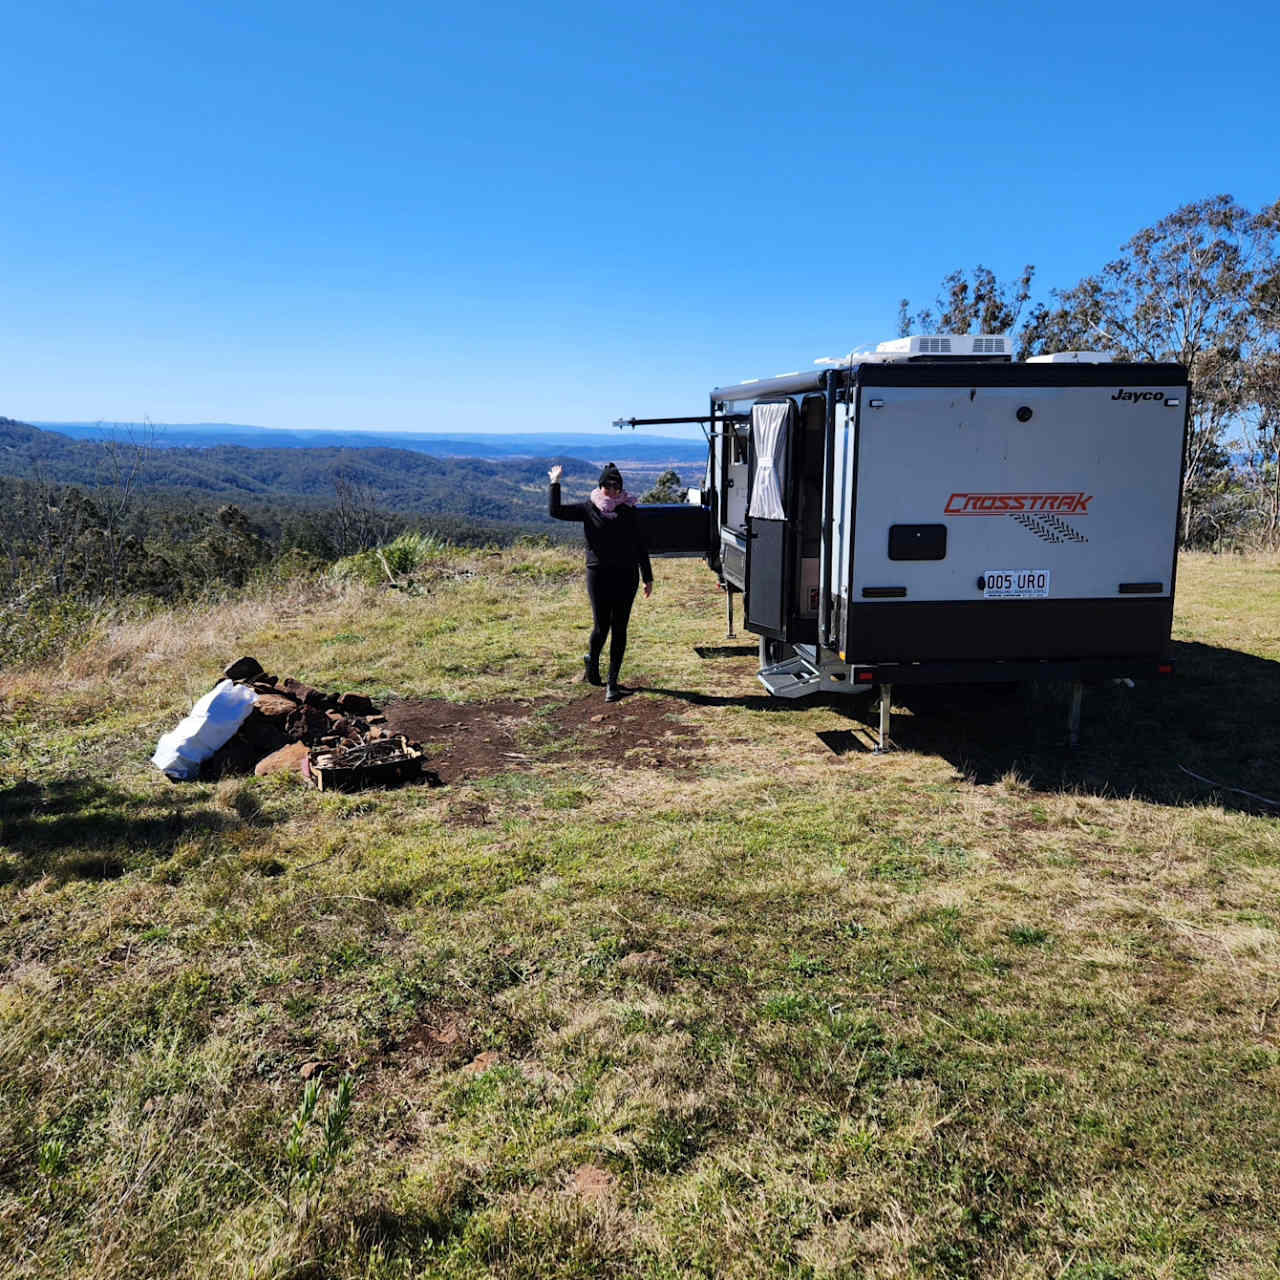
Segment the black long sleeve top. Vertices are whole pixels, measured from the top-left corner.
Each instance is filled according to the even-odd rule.
[[[565,504],[560,501],[560,483],[550,483],[548,513],[554,519],[583,523],[586,548],[586,562],[589,567],[626,568],[638,567],[643,581],[648,584],[654,580],[650,560],[635,509],[629,506],[618,506],[613,518],[606,518],[591,501]]]

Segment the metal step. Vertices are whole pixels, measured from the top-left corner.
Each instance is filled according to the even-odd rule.
[[[822,685],[821,673],[807,660],[800,656],[794,656],[785,661],[762,669],[758,672],[758,678],[764,687],[773,695],[784,698],[799,698],[818,691]]]

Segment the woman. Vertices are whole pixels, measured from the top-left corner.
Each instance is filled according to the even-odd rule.
[[[599,483],[586,503],[560,503],[561,464],[549,470],[549,514],[556,519],[583,523],[586,546],[586,577],[593,618],[589,653],[584,656],[585,680],[594,685],[605,683],[601,678],[599,662],[607,634],[610,638],[609,666],[605,700],[612,703],[622,696],[619,677],[627,639],[627,624],[639,581],[642,577],[645,597],[652,595],[653,574],[635,510],[635,498],[625,491],[620,470],[611,462],[600,472]]]

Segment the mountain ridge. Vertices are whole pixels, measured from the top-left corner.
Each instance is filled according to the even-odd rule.
[[[605,433],[541,432],[531,433],[397,432],[362,429],[343,430],[274,428],[232,423],[131,423],[34,421],[28,425],[74,439],[101,443],[122,440],[143,442],[155,448],[201,448],[228,445],[275,449],[336,448],[391,448],[443,457],[505,459],[554,456],[563,452],[601,464],[607,461],[654,464],[681,463],[687,466],[706,458],[703,440],[651,435],[634,431]]]
[[[225,443],[195,446],[149,447],[147,440],[122,434],[103,440],[80,439],[0,416],[0,476],[93,488],[116,483],[125,472],[136,489],[203,502],[264,503],[301,500],[309,505],[333,504],[339,486],[366,496],[386,511],[529,524],[551,524],[546,511],[546,472],[552,461],[563,464],[568,492],[585,491],[595,480],[601,460],[562,452],[490,458],[441,455],[379,445],[257,448]],[[627,469],[630,486],[639,493],[650,486],[667,464],[663,462],[631,463]]]

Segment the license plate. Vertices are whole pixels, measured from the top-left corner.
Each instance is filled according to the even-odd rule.
[[[985,571],[983,594],[985,599],[1015,599],[1048,598],[1050,591],[1050,571],[1042,569],[1002,569]]]

